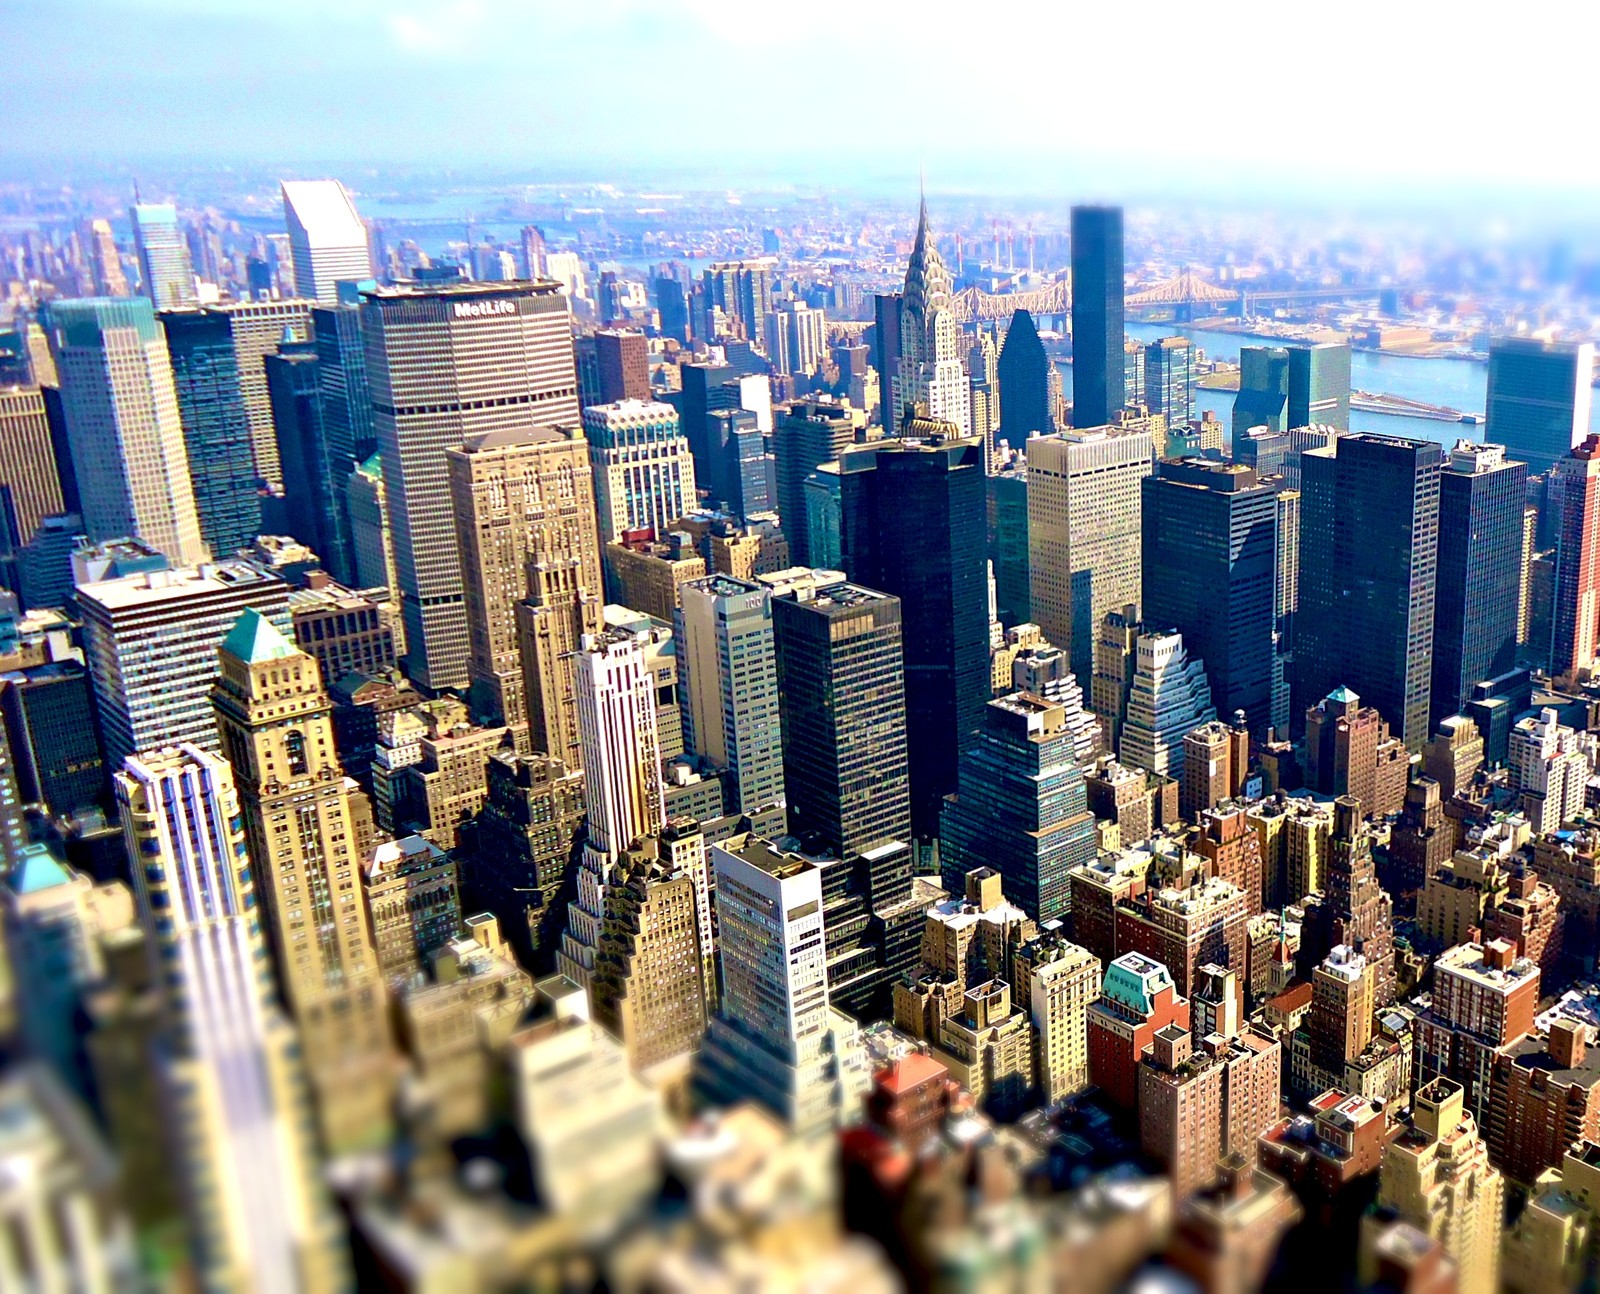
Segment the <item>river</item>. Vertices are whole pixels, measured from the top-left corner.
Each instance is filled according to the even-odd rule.
[[[1466,412],[1483,413],[1486,403],[1487,364],[1479,361],[1401,356],[1356,350],[1352,356],[1352,388],[1369,392],[1395,395]],[[1482,438],[1489,429],[1414,417],[1351,410],[1351,430],[1434,440],[1446,444],[1463,435]],[[1282,345],[1282,340],[1171,324],[1132,324],[1126,325],[1126,336],[1145,342],[1176,334],[1187,336],[1212,359],[1237,362],[1241,345]],[[1196,388],[1196,414],[1211,410],[1230,429],[1234,392]],[[1064,391],[1071,396],[1071,365],[1062,365]],[[1591,428],[1600,433],[1600,400],[1592,411]]]

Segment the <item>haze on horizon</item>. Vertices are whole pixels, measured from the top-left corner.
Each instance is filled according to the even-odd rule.
[[[1249,0],[1218,4],[1062,5],[1036,0],[977,6],[899,0],[731,5],[718,0],[238,0],[2,0],[0,29],[8,73],[0,82],[0,173],[86,166],[337,163],[343,165],[627,169],[637,174],[780,176],[800,182],[895,177],[922,162],[940,185],[1079,192],[1153,186],[1348,193],[1552,192],[1578,198],[1600,187],[1582,149],[1598,19],[1591,8],[1562,0],[1541,23],[1495,25],[1437,19],[1429,7],[1360,0],[1340,6],[1292,6]],[[1573,40],[1550,40],[1565,24]]]

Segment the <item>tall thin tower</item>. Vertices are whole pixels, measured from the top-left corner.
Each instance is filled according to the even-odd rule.
[[[656,715],[655,679],[638,636],[626,629],[585,636],[576,660],[576,700],[586,785],[587,831],[578,878],[578,898],[569,905],[569,923],[558,958],[559,972],[588,986],[605,913],[605,893],[621,855],[632,843],[660,832],[666,818]]]
[[[242,613],[219,651],[220,677],[213,695],[224,752],[234,769],[246,829],[257,866],[286,1003],[299,1026],[325,1144],[332,1153],[382,1146],[391,1135],[394,1061],[387,1002],[366,908],[360,899],[360,867],[351,797],[356,785],[344,776],[335,752],[330,707],[317,664],[256,611]]]
[[[337,180],[283,181],[281,186],[298,296],[329,305],[338,304],[337,284],[341,281],[359,281],[371,278],[371,261],[368,245],[367,232],[346,189]]]
[[[335,1214],[321,1184],[314,1141],[303,1113],[307,1101],[297,1033],[276,1003],[271,971],[254,906],[251,858],[246,848],[232,772],[223,760],[188,744],[128,760],[114,780],[125,839],[134,870],[142,926],[162,973],[163,1020],[156,1056],[165,1109],[185,1186],[201,1285],[208,1289],[333,1291],[348,1288],[348,1267]]]
[[[953,283],[934,242],[925,197],[921,201],[915,242],[907,268],[901,310],[899,372],[894,378],[893,415],[883,420],[892,431],[908,411],[955,425],[963,437],[972,432],[970,385],[962,363],[960,329],[953,310]]]

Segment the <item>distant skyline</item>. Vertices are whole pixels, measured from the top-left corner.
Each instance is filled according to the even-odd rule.
[[[1337,6],[1291,7],[1265,2],[1064,6],[1043,1],[955,7],[908,0],[738,5],[712,0],[150,0],[0,0],[0,44],[8,53],[0,90],[0,179],[49,167],[230,164],[500,167],[689,175],[876,183],[925,161],[938,184],[1102,196],[1227,187],[1303,200],[1497,191],[1514,201],[1521,189],[1593,195],[1600,179],[1581,149],[1597,22],[1587,5],[1547,4],[1533,23],[1442,21],[1432,7],[1359,0]]]

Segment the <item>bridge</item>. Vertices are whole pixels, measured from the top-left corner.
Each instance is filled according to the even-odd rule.
[[[1042,288],[1008,293],[988,293],[976,287],[962,289],[954,295],[954,312],[961,323],[1009,320],[1015,310],[1024,309],[1037,316],[1064,316],[1071,307],[1067,273],[1062,273],[1055,280]]]
[[[1152,306],[1206,304],[1215,304],[1238,301],[1239,293],[1213,284],[1186,268],[1175,277],[1152,285],[1142,290],[1125,296],[1125,306],[1134,308]]]

